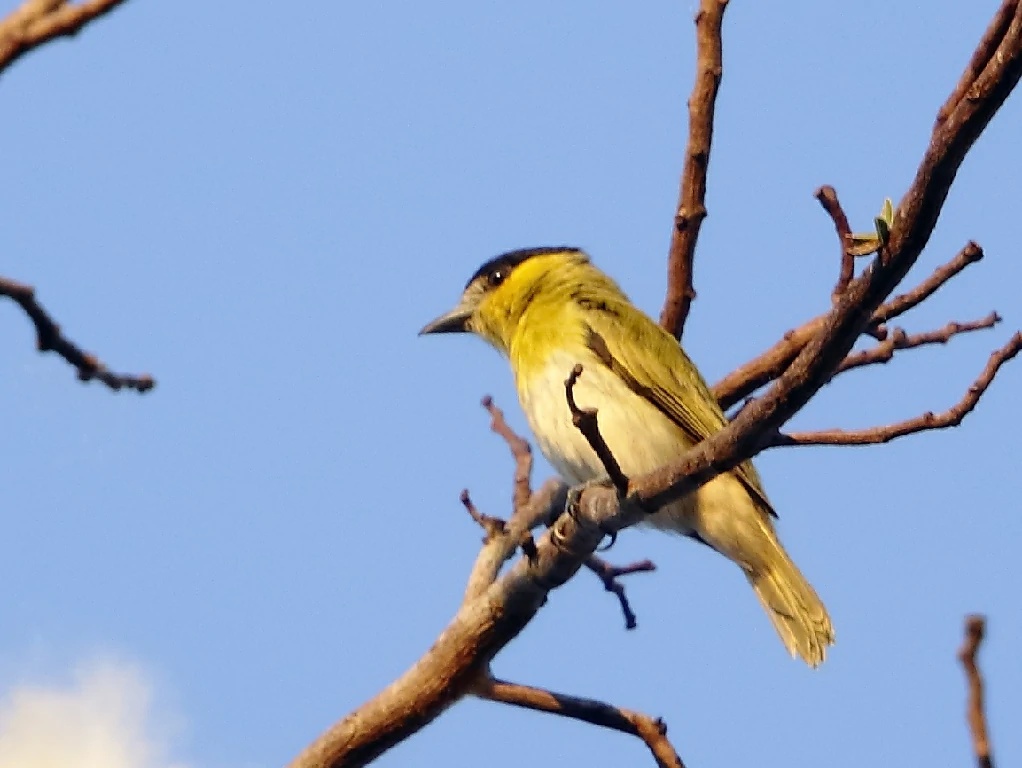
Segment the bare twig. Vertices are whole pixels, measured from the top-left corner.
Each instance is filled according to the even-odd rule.
[[[574,399],[574,387],[583,372],[582,364],[576,364],[565,383],[565,387],[568,406],[571,413],[574,426],[581,432],[600,460],[607,472],[608,476],[619,494],[623,496],[627,494],[629,482],[627,478],[600,432],[598,424],[598,414],[596,409],[580,409]]]
[[[37,338],[37,347],[40,352],[53,351],[76,368],[79,380],[86,382],[96,379],[115,391],[124,388],[133,389],[141,393],[151,390],[155,385],[154,379],[148,374],[135,375],[117,374],[110,371],[95,357],[83,351],[63,336],[59,327],[37,301],[33,287],[0,276],[0,297],[6,296],[20,306],[35,326]]]
[[[910,291],[896,296],[879,307],[873,315],[872,324],[884,323],[903,314],[931,296],[942,286],[968,266],[981,260],[984,255],[982,247],[970,240],[952,260],[934,270],[928,278]]]
[[[663,721],[635,711],[621,708],[599,701],[556,693],[540,688],[522,685],[485,677],[473,691],[476,696],[483,699],[579,720],[595,725],[638,737],[646,744],[660,768],[684,768],[684,764],[667,737],[667,728]]]
[[[58,37],[74,35],[86,24],[110,12],[126,0],[95,0],[74,4],[61,0],[25,0],[22,5],[0,21],[0,73],[30,50]]]
[[[902,328],[894,328],[882,342],[869,349],[849,354],[835,372],[840,373],[859,367],[890,362],[896,351],[934,344],[945,344],[957,335],[994,327],[1002,319],[998,313],[992,312],[985,317],[975,321],[961,322],[952,321],[940,329],[908,335]]]
[[[491,430],[503,438],[508,446],[516,465],[513,481],[512,509],[516,509],[527,504],[531,496],[531,473],[533,465],[532,449],[528,442],[512,430],[506,422],[503,412],[494,403],[491,396],[487,395],[482,400],[483,407],[488,411],[491,417]]]
[[[695,18],[697,51],[696,78],[688,103],[689,117],[689,132],[679,194],[679,201],[674,220],[668,258],[668,275],[665,301],[660,317],[660,324],[680,340],[692,302],[696,295],[693,283],[693,267],[695,250],[701,224],[708,213],[705,206],[706,180],[712,139],[715,103],[722,76],[722,19],[728,0],[702,0]]]
[[[652,561],[647,559],[624,566],[614,566],[596,555],[590,555],[584,562],[585,566],[601,580],[606,591],[613,593],[618,598],[625,621],[626,629],[631,630],[637,626],[636,616],[632,610],[626,595],[624,585],[619,581],[619,577],[635,573],[656,571],[656,566]]]
[[[967,708],[967,718],[972,738],[974,753],[976,757],[978,768],[993,768],[993,759],[987,731],[984,701],[984,685],[982,676],[978,666],[977,655],[985,633],[985,618],[979,614],[966,617],[964,642],[958,653],[958,657],[966,673],[969,692]]]
[[[838,279],[832,292],[832,302],[836,303],[854,276],[854,256],[849,249],[851,230],[847,217],[838,199],[836,191],[832,186],[826,185],[817,189],[814,195],[833,221],[839,241],[840,253],[840,270]]]
[[[727,410],[743,399],[780,376],[813,338],[824,326],[829,315],[820,315],[785,333],[783,338],[766,351],[729,374],[712,387],[712,391],[723,409]],[[951,261],[939,267],[925,280],[913,289],[886,302],[876,309],[864,331],[879,338],[885,335],[880,330],[885,322],[900,316],[930,296],[967,266],[980,260],[983,256],[983,250],[975,243],[970,241]]]
[[[778,434],[769,444],[776,446],[839,445],[869,445],[886,443],[903,436],[926,431],[958,426],[975,407],[992,382],[1001,366],[1022,351],[1022,332],[1015,334],[1006,345],[992,354],[982,373],[969,388],[961,400],[951,408],[939,414],[927,412],[915,418],[889,425],[859,430],[832,430]]]
[[[490,541],[493,537],[501,535],[505,532],[506,527],[506,523],[503,519],[483,514],[478,509],[472,500],[467,488],[460,493],[460,501],[474,521],[483,529],[486,535],[483,543]]]

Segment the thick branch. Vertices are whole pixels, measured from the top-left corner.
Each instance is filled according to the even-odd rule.
[[[966,673],[969,692],[967,711],[967,716],[978,768],[993,768],[993,760],[987,731],[984,701],[984,688],[983,679],[978,666],[977,655],[985,633],[985,617],[977,615],[966,617],[964,643],[958,653],[958,657]]]
[[[480,698],[536,711],[549,713],[578,720],[641,738],[650,750],[660,768],[684,768],[683,763],[667,737],[667,728],[663,721],[635,711],[621,708],[599,701],[556,693],[540,688],[516,684],[492,678],[482,680],[473,693]]]
[[[701,224],[707,213],[705,205],[706,181],[712,138],[715,103],[722,76],[722,19],[728,0],[702,0],[695,18],[697,51],[696,78],[688,103],[689,115],[689,132],[681,183],[668,257],[667,292],[659,323],[680,340],[695,292],[693,284],[693,267],[695,250]]]
[[[60,0],[27,0],[0,22],[0,73],[30,50],[58,37],[75,35],[86,24],[110,12],[126,0],[91,0],[77,4],[73,4]]]
[[[712,391],[725,411],[781,375],[815,335],[822,329],[829,315],[825,314],[816,317],[800,326],[785,333],[783,338],[772,347],[751,361],[741,366],[712,387]],[[975,243],[970,241],[951,261],[939,267],[925,280],[913,289],[886,302],[875,310],[867,329],[877,330],[886,322],[903,314],[930,296],[967,266],[980,260],[983,256],[983,250]],[[883,333],[873,333],[881,337]]]
[[[155,385],[153,378],[147,374],[133,375],[112,373],[94,356],[86,353],[63,336],[59,327],[37,301],[32,287],[0,276],[0,297],[6,296],[22,308],[34,325],[37,336],[37,347],[40,352],[53,351],[76,368],[79,379],[85,383],[95,378],[114,390],[125,388],[133,389],[141,393],[151,390]]]
[[[1001,366],[1022,351],[1022,333],[1016,333],[1006,345],[992,354],[984,370],[969,388],[961,400],[953,407],[939,414],[927,412],[915,418],[889,425],[859,430],[834,430],[778,434],[770,443],[774,446],[840,445],[869,445],[886,443],[903,436],[933,430],[958,426],[975,407],[992,382]]]

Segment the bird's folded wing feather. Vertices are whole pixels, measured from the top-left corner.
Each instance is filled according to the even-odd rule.
[[[673,336],[645,317],[643,323],[624,324],[611,313],[591,313],[587,320],[589,331],[585,342],[602,363],[622,379],[630,389],[651,403],[682,430],[694,445],[726,426],[727,420],[705,382]],[[776,517],[776,513],[765,496],[758,473],[748,460],[731,471],[742,483],[750,495],[765,512]],[[652,360],[659,361],[660,365],[649,365]]]

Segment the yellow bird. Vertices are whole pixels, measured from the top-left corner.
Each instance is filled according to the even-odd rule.
[[[613,280],[593,265],[582,250],[558,247],[512,251],[488,261],[471,277],[456,307],[423,327],[421,334],[469,332],[481,337],[507,357],[514,372],[520,403],[542,453],[568,483],[579,484],[606,479],[606,469],[572,421],[566,399],[564,381],[577,363],[585,368],[573,391],[579,408],[597,408],[600,432],[627,477],[638,477],[669,463],[687,449],[727,425],[726,418],[697,369],[673,337],[633,305]],[[747,462],[648,516],[649,526],[698,539],[740,566],[789,652],[815,667],[825,660],[826,648],[834,642],[833,626],[823,603],[780,544],[771,517],[776,517],[752,462]]]

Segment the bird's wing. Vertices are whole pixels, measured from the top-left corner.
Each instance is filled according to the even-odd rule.
[[[643,315],[638,323],[622,323],[617,315],[627,312],[639,312],[629,307],[620,309],[605,307],[603,311],[587,313],[588,332],[586,342],[592,352],[634,392],[648,401],[680,428],[694,445],[726,426],[727,420],[699,372],[672,336]],[[773,516],[777,516],[766,497],[758,474],[751,462],[746,461],[732,471],[761,509]],[[647,360],[658,360],[664,365],[650,366]]]

